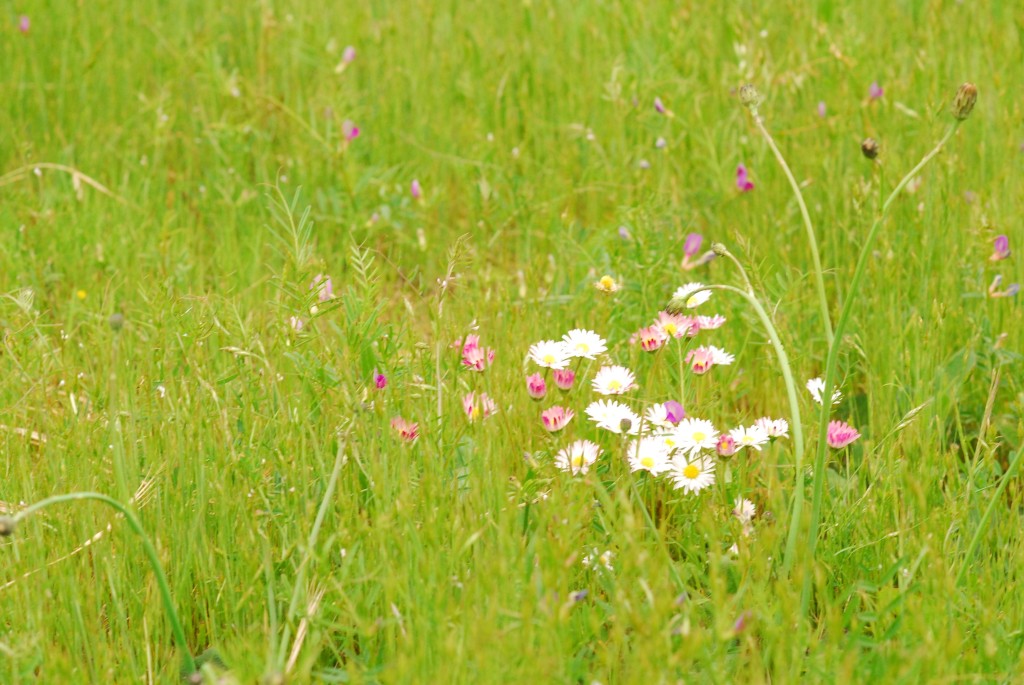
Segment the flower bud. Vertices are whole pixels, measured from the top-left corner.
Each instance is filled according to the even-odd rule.
[[[753,84],[747,83],[740,87],[739,92],[739,97],[741,104],[751,109],[756,108],[760,101],[760,95]]]
[[[125,321],[125,317],[120,313],[114,313],[108,320],[108,324],[112,331],[119,332],[123,328]]]
[[[879,143],[874,139],[869,137],[863,140],[861,144],[861,150],[866,159],[873,160],[879,155]]]
[[[729,253],[725,245],[719,242],[713,242],[711,246],[712,250],[715,254],[721,256]]]
[[[976,103],[977,99],[977,87],[972,83],[966,82],[961,85],[956,94],[951,107],[951,112],[956,119],[962,121],[968,118]]]
[[[14,518],[7,516],[0,516],[0,536],[5,537],[11,536],[15,532],[16,522]]]

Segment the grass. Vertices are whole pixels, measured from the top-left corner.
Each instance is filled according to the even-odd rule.
[[[214,3],[40,2],[0,13],[0,224],[8,229],[0,247],[0,505],[11,515],[48,496],[91,490],[127,502],[153,541],[193,655],[216,650],[233,682],[460,682],[1015,681],[1022,665],[1024,602],[1014,584],[1024,554],[1020,482],[1002,478],[1023,444],[1019,301],[984,296],[992,277],[1021,281],[1021,260],[987,261],[997,233],[1024,244],[1019,226],[1021,18],[1012,4],[835,3],[746,3],[400,2],[331,7],[303,0],[222,7]],[[796,474],[791,441],[719,464],[717,485],[695,497],[631,475],[606,434],[600,468],[574,480],[550,464],[569,437],[598,437],[582,412],[591,391],[573,391],[577,416],[562,435],[547,436],[524,386],[528,346],[579,326],[607,337],[612,358],[636,371],[648,402],[678,396],[677,360],[644,354],[626,342],[685,281],[745,286],[725,258],[685,274],[678,268],[686,233],[699,232],[736,254],[774,321],[798,382],[823,374],[828,351],[804,223],[787,179],[734,91],[749,80],[766,96],[760,111],[803,191],[820,247],[832,320],[847,301],[858,253],[887,193],[947,130],[949,101],[963,80],[978,83],[979,106],[909,192],[898,195],[874,243],[837,357],[844,400],[835,410],[864,434],[849,450],[829,453],[815,554],[808,555],[813,473]],[[143,546],[124,518],[97,503],[77,502],[40,510],[0,544],[0,682],[175,682],[182,660]],[[790,413],[779,365],[760,320],[740,297],[718,290],[709,306],[730,320],[707,340],[736,354],[738,363],[686,381],[687,410],[725,427]],[[475,327],[497,360],[483,375],[464,371],[450,343]],[[806,501],[793,571],[781,567],[795,486]],[[470,426],[460,404],[468,390],[487,391],[501,412]],[[819,409],[800,388],[807,466],[814,465]],[[759,506],[752,537],[744,537],[729,511],[740,493]],[[332,276],[336,297],[310,315],[316,274]],[[396,414],[419,422],[419,440],[402,444],[389,425]],[[613,550],[613,572],[584,568],[584,554]],[[623,279],[624,289],[607,297],[592,287],[603,273]],[[864,160],[858,146],[869,135],[881,143],[880,165]],[[749,167],[755,190],[739,194],[734,183],[737,164]],[[345,144],[343,120],[356,122],[362,135]],[[347,44],[358,56],[337,74]],[[375,369],[389,378],[386,390],[373,388]],[[871,82],[884,86],[882,99],[868,101]],[[18,13],[30,14],[28,34],[18,32]],[[656,95],[675,116],[654,111]]]

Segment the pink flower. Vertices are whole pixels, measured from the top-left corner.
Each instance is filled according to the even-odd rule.
[[[876,80],[870,85],[869,90],[869,97],[872,101],[880,99],[884,95],[884,90],[880,86]]]
[[[686,357],[686,362],[691,365],[691,369],[695,374],[702,375],[706,373],[713,366],[714,362],[713,352],[706,348],[702,347],[690,351]]]
[[[467,335],[462,350],[462,361],[463,365],[474,371],[482,371],[488,366],[492,364],[495,356],[494,350],[490,348],[485,349],[479,345],[479,336],[475,335]]]
[[[725,324],[727,319],[723,316],[717,314],[713,316],[697,316],[697,325],[700,330],[713,330],[718,328]]]
[[[647,352],[654,352],[662,347],[669,337],[657,324],[640,329],[632,338],[630,342],[640,345],[641,349]]]
[[[820,101],[817,106],[817,113],[819,117],[824,118],[827,116],[827,110],[825,101]]]
[[[410,192],[414,200],[421,200],[423,192],[422,187],[418,179],[414,179],[411,183],[410,188]]]
[[[666,411],[666,416],[668,421],[673,424],[677,424],[684,418],[686,418],[686,413],[682,404],[673,400],[669,400],[664,403],[664,407]]]
[[[540,373],[536,373],[527,377],[526,380],[527,391],[531,398],[538,400],[544,397],[547,389],[545,380]]]
[[[991,261],[1000,261],[1009,257],[1011,253],[1008,236],[1004,235],[1000,235],[995,238],[994,245],[994,251],[990,258]]]
[[[377,373],[375,370],[374,377],[374,382],[376,389],[380,390],[384,389],[387,385],[387,377],[382,373]]]
[[[716,450],[719,455],[723,457],[728,457],[733,455],[737,450],[736,440],[727,434],[721,434],[716,445]]]
[[[485,419],[497,413],[496,402],[485,393],[481,393],[478,398],[474,392],[469,392],[463,399],[463,406],[468,419],[471,423],[479,419]]]
[[[348,142],[355,140],[360,134],[360,129],[351,120],[345,119],[342,124],[342,131],[343,135]]]
[[[737,168],[736,177],[736,184],[738,189],[742,192],[746,192],[753,190],[754,186],[753,182],[749,180],[748,171],[744,164],[739,164]]]
[[[699,252],[703,241],[702,235],[698,233],[689,233],[685,239],[683,248],[685,258],[691,258]]]
[[[289,324],[295,332],[301,332],[303,329],[305,324],[304,320],[298,317],[293,316],[289,318]]]
[[[665,311],[660,311],[654,325],[668,337],[679,339],[685,336],[693,337],[699,332],[700,328],[697,319],[687,316],[679,314],[671,314]]]
[[[342,58],[343,62],[347,64],[353,62],[356,57],[356,51],[354,47],[350,45],[345,47],[343,51]]]
[[[559,431],[573,419],[574,413],[571,409],[567,409],[560,406],[554,406],[541,413],[542,422],[545,429],[550,432],[555,432]]]
[[[659,97],[654,97],[654,108],[658,113],[663,115],[667,114],[667,110]]]
[[[827,442],[829,446],[835,449],[840,449],[852,443],[860,437],[860,433],[855,429],[845,422],[836,420],[829,422],[827,433]]]
[[[418,437],[418,423],[410,422],[399,416],[392,419],[391,423],[391,427],[399,434],[400,438],[408,442],[414,442]]]
[[[560,390],[567,391],[572,389],[575,379],[575,372],[570,369],[564,369],[560,370],[553,370],[553,379],[556,385]]]
[[[28,35],[30,28],[30,20],[27,15],[23,15],[19,17],[18,28],[20,32],[24,35]]]
[[[309,289],[316,292],[318,301],[322,303],[331,299],[334,297],[333,289],[333,285],[330,277],[323,274],[318,274],[310,284]]]

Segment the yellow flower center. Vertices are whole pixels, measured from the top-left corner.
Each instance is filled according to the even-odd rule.
[[[600,281],[601,286],[606,289],[611,289],[614,285],[614,281],[612,277],[606,275],[601,277]]]
[[[589,353],[589,346],[585,343],[581,342],[576,344],[576,352]]]
[[[608,388],[613,391],[622,389],[622,383],[617,380],[613,380],[608,383]]]
[[[664,326],[665,332],[669,335],[673,336],[677,333],[678,327],[673,323],[669,323]]]
[[[556,361],[555,360],[554,356],[551,354],[546,354],[543,358],[544,363],[548,364],[552,364]]]
[[[87,295],[86,291],[84,290],[78,290],[75,295],[79,298],[78,299],[82,300],[86,299]]]
[[[470,419],[473,420],[478,419],[481,413],[481,409],[477,406],[473,406],[470,411]]]
[[[575,469],[579,469],[583,464],[583,455],[574,455],[571,459],[571,466]]]
[[[693,308],[699,304],[696,295],[688,297],[686,304],[687,308]]]
[[[683,476],[689,479],[696,479],[700,475],[700,471],[698,467],[694,465],[690,464],[683,469]]]
[[[640,459],[640,464],[645,468],[649,468],[653,467],[654,463],[654,459],[649,456],[645,456]]]
[[[698,431],[693,434],[693,441],[700,443],[707,439],[707,435],[703,432]]]
[[[741,443],[744,444],[748,445],[753,443],[753,441],[751,437],[746,435],[741,438]]]

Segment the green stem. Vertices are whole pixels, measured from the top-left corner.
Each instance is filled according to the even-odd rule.
[[[938,144],[902,179],[883,204],[880,214],[874,222],[861,249],[852,279],[835,330],[835,338],[829,349],[825,371],[817,450],[814,468],[813,495],[810,525],[807,538],[808,559],[814,562],[824,489],[827,448],[826,436],[830,417],[840,342],[843,338],[874,241],[880,228],[884,221],[893,202],[907,184],[930,160],[936,156],[958,128],[960,121],[955,121]],[[801,615],[805,617],[809,607],[811,584],[814,573],[806,573],[801,602]]]
[[[784,158],[764,124],[762,119],[756,111],[752,110],[754,122],[770,148],[788,180],[796,198],[807,234],[813,262],[815,281],[826,341],[829,346],[833,344],[834,336],[823,277],[823,273],[816,236],[810,216],[799,185]]]
[[[1015,454],[1002,477],[996,490],[990,501],[966,552],[963,563],[955,581],[955,586],[960,586],[969,568],[972,559],[977,550],[982,538],[987,531],[991,517],[997,504],[1000,500],[1010,480],[1016,473],[1019,467],[1024,450],[1024,445]]]
[[[752,292],[726,285],[715,285],[707,288],[724,290],[738,294],[746,300],[752,307],[764,326],[777,356],[786,388],[790,411],[793,432],[795,463],[798,486],[794,489],[793,500],[791,507],[791,519],[783,561],[783,568],[787,575],[792,568],[796,553],[797,530],[802,517],[803,501],[803,489],[799,484],[802,478],[804,447],[804,438],[796,385],[788,357],[778,333],[767,312]]]
[[[17,513],[14,518],[15,522],[20,522],[35,513],[51,505],[72,501],[91,500],[103,502],[123,515],[132,529],[140,539],[145,553],[157,581],[165,611],[170,622],[174,638],[182,654],[182,671],[186,674],[190,675],[196,672],[196,665],[188,646],[183,628],[173,603],[167,578],[162,568],[155,548],[134,513],[118,501],[108,496],[93,492],[77,492],[49,497],[33,504]]]

